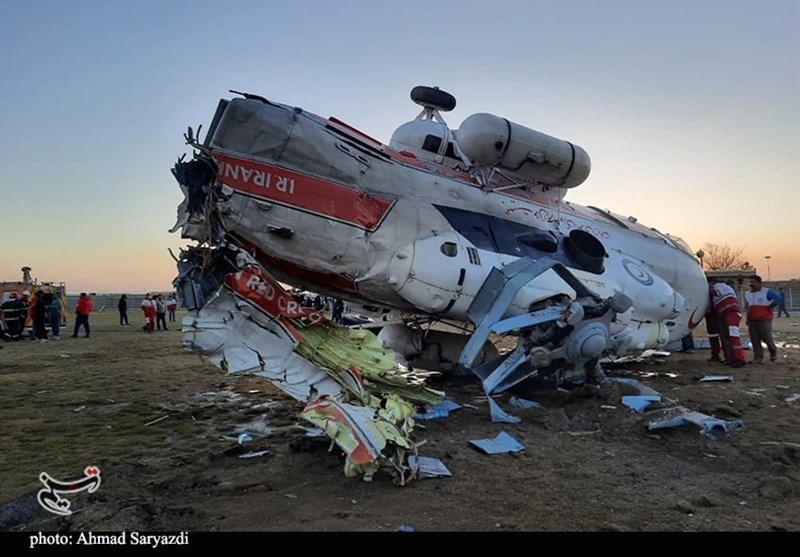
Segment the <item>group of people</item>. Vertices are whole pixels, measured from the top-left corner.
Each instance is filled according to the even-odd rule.
[[[30,319],[32,326],[30,338],[39,342],[48,341],[48,324],[52,340],[59,340],[63,309],[61,298],[55,293],[38,290],[31,296],[30,290],[25,290],[19,295],[15,292],[11,292],[8,299],[0,305],[0,316],[2,320],[2,337],[6,340],[19,340],[24,338],[26,322]],[[89,316],[93,308],[91,297],[84,292],[80,294],[76,309],[76,319],[72,338],[76,338],[82,326],[86,337],[90,336]]]
[[[735,368],[743,367],[747,362],[742,345],[739,327],[742,313],[736,293],[730,284],[709,278],[710,305],[705,317],[707,330],[711,346],[711,356],[708,361],[718,361]],[[782,293],[763,286],[762,277],[755,275],[749,279],[749,289],[745,294],[746,323],[752,344],[753,354],[752,364],[763,364],[764,350],[762,343],[766,345],[772,362],[777,361],[777,348],[773,338],[772,329],[774,315],[773,310],[777,307],[785,307]]]
[[[168,318],[170,323],[175,322],[176,318],[175,314],[177,307],[177,299],[173,293],[166,300],[162,294],[153,295],[148,293],[140,305],[145,317],[145,323],[142,329],[147,333],[152,333],[156,327],[159,330],[168,330],[167,323]],[[120,299],[119,303],[120,319],[120,323],[122,326],[124,317],[124,325],[128,325],[127,314],[127,298],[124,294]]]
[[[343,316],[345,308],[344,302],[340,298],[326,297],[316,294],[298,291],[293,293],[293,297],[298,304],[303,307],[313,308],[317,311],[330,311],[331,315],[331,320],[336,323],[342,323]]]

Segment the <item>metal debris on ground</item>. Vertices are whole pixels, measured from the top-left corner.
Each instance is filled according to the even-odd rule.
[[[370,330],[340,327],[328,321],[322,313],[300,305],[248,252],[233,245],[218,248],[190,248],[182,253],[179,268],[182,273],[175,283],[194,313],[183,320],[183,343],[185,348],[202,354],[218,367],[231,374],[246,373],[263,377],[294,398],[308,404],[299,416],[323,431],[346,453],[345,473],[370,479],[381,466],[393,470],[404,484],[406,454],[416,446],[412,438],[416,405],[437,403],[443,399],[443,393],[424,387],[418,374],[404,370]]]
[[[683,426],[684,425],[695,425],[699,427],[703,435],[714,439],[719,438],[744,429],[744,423],[740,420],[724,420],[682,407],[674,407],[664,411],[664,416],[659,419],[652,421],[648,424],[648,429],[651,430]]]
[[[162,421],[170,417],[170,415],[166,415],[156,419],[144,424],[145,427],[149,426]]]
[[[800,393],[795,393],[789,397],[785,398],[785,402],[790,403],[800,402]]]
[[[499,423],[505,423],[516,424],[521,423],[522,419],[506,412],[490,397],[486,397],[489,403],[490,413],[492,422]]]
[[[708,382],[733,381],[733,376],[729,375],[706,375],[699,380],[701,382]]]
[[[416,470],[416,477],[419,479],[445,477],[450,477],[453,475],[442,462],[441,460],[429,457],[416,457],[411,454],[408,458],[408,465],[412,470]]]
[[[642,413],[650,406],[652,402],[661,402],[661,395],[627,395],[622,397],[622,404],[631,408],[638,413]]]
[[[268,450],[264,450],[260,451],[254,452],[249,452],[238,456],[241,459],[246,459],[258,457],[270,454]]]
[[[510,405],[516,408],[523,409],[538,408],[542,408],[542,405],[538,402],[524,399],[514,396],[512,396],[509,400]]]
[[[447,417],[453,411],[461,408],[461,405],[451,400],[446,400],[433,404],[425,405],[425,412],[415,414],[413,418],[420,420],[428,420]]]
[[[470,440],[469,443],[473,446],[487,454],[502,454],[520,452],[526,448],[506,432],[501,432],[493,439],[486,439]]]

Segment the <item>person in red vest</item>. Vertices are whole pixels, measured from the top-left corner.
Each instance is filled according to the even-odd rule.
[[[705,317],[706,328],[711,348],[711,356],[708,361],[722,362],[723,361],[720,357],[721,347],[719,332],[719,317],[714,309],[714,305],[712,299],[712,287],[709,283],[709,302]]]
[[[76,316],[72,338],[77,338],[80,327],[83,326],[85,331],[85,338],[90,338],[90,333],[89,316],[93,309],[93,303],[91,298],[84,292],[82,292],[77,303],[75,312]]]
[[[741,319],[741,311],[735,291],[731,286],[722,282],[717,282],[711,286],[711,293],[713,308],[719,317],[719,333],[723,346],[730,345],[729,366],[735,368],[743,367],[747,363],[741,341],[739,326]]]
[[[770,360],[774,363],[777,359],[777,348],[773,339],[772,328],[774,315],[773,309],[780,304],[782,298],[779,293],[762,285],[762,277],[755,275],[750,278],[749,284],[750,288],[745,294],[745,301],[747,312],[747,317],[746,321],[753,348],[753,363],[762,364],[764,355],[762,342],[767,345],[770,355]]]
[[[145,324],[142,329],[147,333],[152,333],[155,327],[156,311],[156,305],[150,294],[148,293],[140,306],[143,311],[145,318]]]

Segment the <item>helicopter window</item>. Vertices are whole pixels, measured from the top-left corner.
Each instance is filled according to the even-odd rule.
[[[558,241],[553,233],[549,231],[534,231],[536,232],[525,233],[518,235],[517,238],[520,242],[538,250],[548,253],[555,253],[558,249]]]
[[[446,242],[441,245],[441,252],[445,255],[449,257],[455,257],[457,253],[457,245],[452,242]]]
[[[428,134],[425,139],[422,146],[422,149],[433,153],[438,153],[441,146],[442,138]],[[444,156],[448,158],[458,159],[459,158],[456,154],[452,142],[449,142]]]

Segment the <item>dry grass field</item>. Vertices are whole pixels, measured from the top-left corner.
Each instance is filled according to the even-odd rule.
[[[118,327],[116,312],[92,315],[93,337],[37,343],[3,343],[0,352],[0,530],[52,530],[394,530],[403,523],[419,530],[638,531],[800,530],[800,401],[790,401],[800,390],[800,349],[783,349],[778,363],[733,370],[705,361],[709,353],[674,354],[661,364],[638,364],[610,373],[638,377],[665,395],[690,408],[725,419],[743,419],[745,430],[720,440],[707,439],[691,426],[653,432],[646,429],[645,418],[620,404],[620,389],[609,388],[531,393],[545,408],[513,411],[524,419],[520,425],[492,424],[478,384],[467,378],[437,382],[454,401],[476,405],[458,410],[445,419],[426,422],[418,437],[427,441],[420,454],[441,458],[453,473],[451,478],[422,480],[402,488],[380,474],[370,483],[342,475],[343,457],[325,439],[309,438],[297,426],[296,412],[302,407],[259,378],[228,376],[180,347],[179,322],[169,331],[146,335],[136,326]],[[73,515],[62,518],[42,510],[35,499],[42,471],[59,480],[76,479],[89,464],[102,469],[102,484],[96,492],[72,494]],[[516,455],[487,456],[470,448],[469,439],[494,436],[506,430],[527,447]],[[800,343],[796,318],[777,321],[780,341]],[[699,383],[706,373],[729,373],[734,382]],[[234,438],[242,431],[249,431],[254,440],[240,446]],[[263,451],[261,457],[239,458],[246,453]]]

